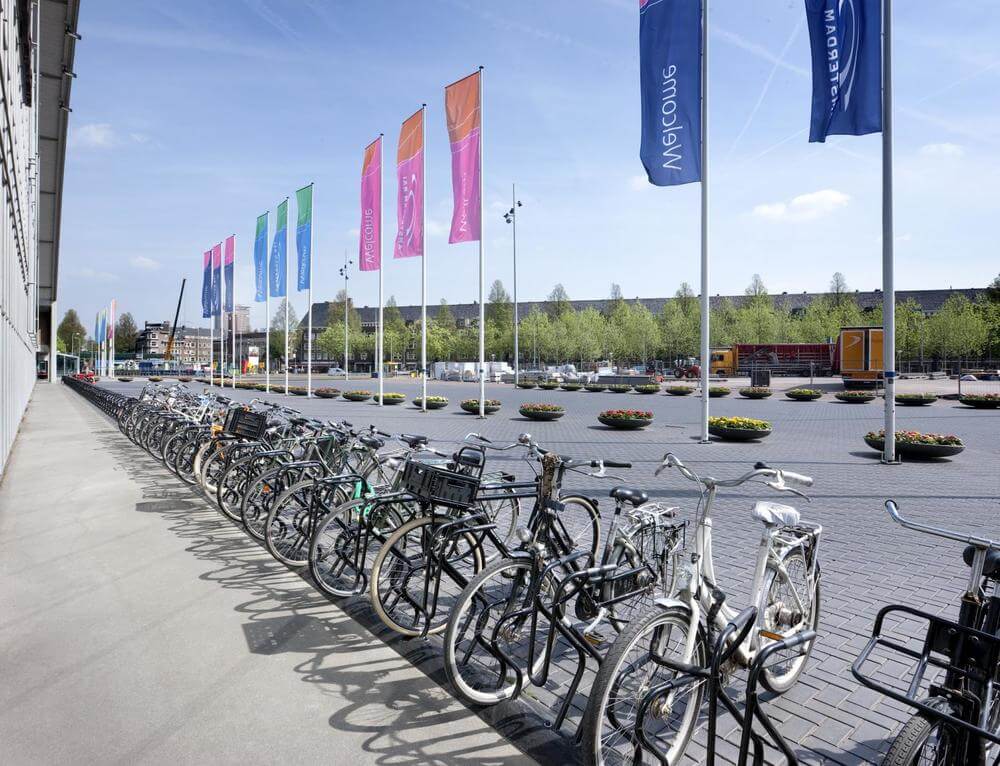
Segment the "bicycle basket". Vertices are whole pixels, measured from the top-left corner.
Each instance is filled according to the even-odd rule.
[[[223,431],[228,434],[255,441],[261,439],[265,432],[267,425],[266,417],[263,413],[241,408],[232,408],[227,415]]]
[[[479,477],[455,472],[443,467],[409,459],[404,466],[401,479],[402,489],[423,501],[454,508],[469,508],[474,504],[480,483]]]

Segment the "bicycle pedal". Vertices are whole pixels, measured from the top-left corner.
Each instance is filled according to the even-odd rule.
[[[774,641],[782,641],[785,637],[781,635],[762,629],[758,632],[760,636],[768,639]]]

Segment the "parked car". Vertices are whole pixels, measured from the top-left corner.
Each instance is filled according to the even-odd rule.
[[[332,376],[344,376],[345,372],[343,368],[337,367],[330,367],[327,371],[327,375]]]

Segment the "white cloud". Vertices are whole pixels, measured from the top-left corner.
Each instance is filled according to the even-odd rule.
[[[847,205],[851,199],[849,195],[833,189],[826,189],[793,197],[789,202],[780,202],[756,205],[751,213],[757,217],[767,220],[796,222],[813,220],[826,216]]]
[[[630,188],[634,191],[645,191],[649,189],[651,185],[648,180],[647,176],[644,173],[630,177],[629,182]]]
[[[150,138],[148,135],[141,133],[133,132],[128,135],[132,141],[139,144],[144,144],[149,142]]]
[[[74,147],[87,148],[109,148],[115,145],[117,138],[111,125],[107,123],[93,123],[80,126],[73,131],[70,140],[70,145]]]
[[[963,157],[965,153],[964,148],[960,145],[952,143],[935,143],[922,146],[919,151],[920,155],[927,157],[958,158]]]
[[[446,235],[451,231],[448,225],[435,219],[428,218],[426,222],[426,230],[428,235],[437,237]]]
[[[89,267],[82,267],[71,272],[73,276],[80,277],[84,279],[100,282],[113,282],[118,280],[118,275],[110,272],[96,270]]]
[[[130,260],[131,265],[137,269],[149,271],[154,271],[160,269],[161,264],[157,261],[141,255],[132,257]]]

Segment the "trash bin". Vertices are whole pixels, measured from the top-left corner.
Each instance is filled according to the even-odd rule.
[[[771,383],[771,371],[768,369],[753,369],[751,372],[751,387],[770,387]]]

